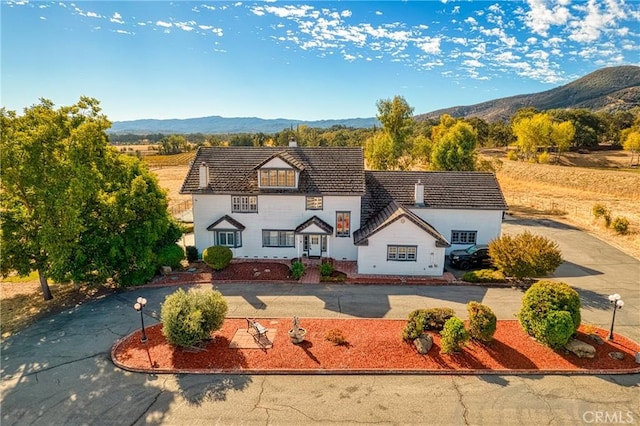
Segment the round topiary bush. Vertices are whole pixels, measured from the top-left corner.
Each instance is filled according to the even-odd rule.
[[[227,304],[221,293],[214,290],[192,290],[188,292],[181,289],[166,297],[161,309],[161,321],[163,325],[163,334],[170,344],[180,347],[192,347],[210,338],[212,332],[219,329],[222,325],[228,309]]]
[[[497,325],[497,320],[496,316],[491,309],[487,306],[477,302],[472,301],[467,304],[467,309],[469,320],[469,333],[471,338],[484,342],[490,342],[493,338]]]
[[[578,293],[566,283],[542,280],[532,285],[525,293],[522,303],[522,307],[518,315],[520,323],[525,331],[542,343],[555,348],[563,346],[576,331],[580,324],[581,318],[580,310],[581,304]],[[563,318],[571,318],[570,324]],[[556,315],[562,312],[567,314]],[[569,324],[569,328],[565,329]]]
[[[447,354],[458,351],[461,345],[469,340],[469,334],[464,326],[464,322],[458,317],[451,317],[446,322],[441,332],[441,352]]]
[[[158,250],[157,255],[157,260],[158,266],[169,266],[174,269],[181,267],[181,262],[185,257],[185,253],[181,246],[175,243],[164,247]]]
[[[203,253],[203,261],[214,270],[221,270],[227,267],[233,258],[233,254],[230,248],[223,246],[212,246],[205,249]]]

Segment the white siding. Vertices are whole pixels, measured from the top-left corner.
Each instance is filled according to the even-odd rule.
[[[492,210],[465,210],[443,209],[428,209],[412,208],[411,211],[428,223],[444,236],[447,241],[451,242],[451,231],[455,230],[470,231],[477,231],[477,244],[488,244],[491,240],[500,236],[502,220],[502,211]],[[447,255],[452,250],[468,247],[470,244],[454,245],[446,250]]]
[[[195,244],[200,252],[214,244],[213,232],[207,230],[206,228],[225,214],[230,216],[246,227],[242,234],[242,247],[232,249],[235,258],[297,258],[302,252],[302,237],[296,238],[296,247],[262,247],[262,230],[293,230],[301,224],[315,215],[333,227],[335,233],[327,238],[328,256],[338,259],[355,260],[357,256],[357,248],[353,244],[353,232],[360,227],[360,196],[323,196],[323,210],[306,210],[306,197],[302,195],[258,195],[258,213],[231,213],[231,195],[193,195],[193,205]],[[350,237],[335,237],[336,211],[351,211]]]
[[[358,246],[358,274],[406,275],[435,276],[442,276],[445,257],[445,250],[436,246],[434,238],[410,221],[400,219],[370,237],[368,246]],[[387,261],[387,245],[410,245],[417,246],[417,261]]]

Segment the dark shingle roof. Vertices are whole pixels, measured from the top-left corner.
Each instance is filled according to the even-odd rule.
[[[450,247],[449,242],[433,227],[410,211],[392,201],[384,208],[370,218],[367,222],[364,227],[354,232],[354,245],[360,245],[367,244],[367,239],[379,231],[401,218],[406,218],[436,239],[436,245],[439,247]]]
[[[423,172],[401,171],[365,171],[366,193],[362,201],[362,212],[361,223],[366,224],[371,217],[383,209],[393,201],[402,206],[414,206],[414,186],[419,180],[424,186],[424,203],[423,208],[452,209],[501,210],[506,210],[507,206],[501,190],[494,174],[489,172]]]
[[[363,152],[361,148],[337,147],[201,147],[198,151],[181,189],[181,193],[249,193],[260,194],[264,193],[327,194],[364,195],[365,187]],[[278,156],[288,163],[300,170],[299,189],[272,189],[258,188],[258,178],[256,166],[263,164],[270,159]],[[210,172],[209,187],[203,190],[199,188],[199,167],[204,162],[208,164]]]

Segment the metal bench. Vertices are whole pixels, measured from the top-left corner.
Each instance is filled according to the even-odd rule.
[[[267,335],[267,328],[260,324],[256,319],[250,318],[246,318],[247,322],[247,332],[251,333],[258,344],[263,345],[264,342],[262,340],[263,336],[266,340],[266,342],[269,342]]]

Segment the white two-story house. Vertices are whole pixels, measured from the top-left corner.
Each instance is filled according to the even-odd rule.
[[[438,276],[443,274],[445,255],[451,249],[486,243],[500,235],[502,216],[507,207],[494,174],[483,172],[388,172],[365,171],[362,148],[334,147],[204,147],[199,149],[180,192],[192,195],[195,243],[199,252],[212,245],[223,245],[231,248],[236,259],[287,259],[307,257],[320,257],[357,261],[359,274],[389,274]]]

